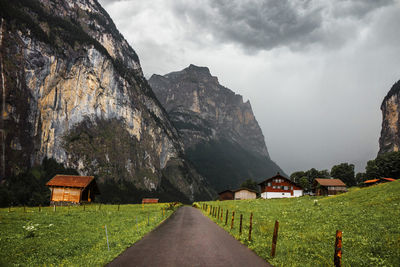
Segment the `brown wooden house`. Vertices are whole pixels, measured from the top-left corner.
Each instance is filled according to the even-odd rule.
[[[219,198],[219,200],[223,201],[224,200],[233,200],[234,198],[234,192],[231,190],[227,190],[223,191],[219,193],[218,192]]]
[[[51,192],[51,196],[50,201],[51,205],[78,204],[84,202],[90,202],[94,201],[96,194],[100,194],[100,192],[93,176],[87,176],[65,175],[57,175],[45,184],[50,188]]]
[[[299,197],[303,195],[303,190],[301,186],[295,183],[289,179],[283,176],[279,172],[274,176],[265,180],[259,184],[261,188],[261,197],[265,199],[278,198],[282,198]]]
[[[347,192],[347,188],[345,184],[339,179],[328,179],[316,178],[314,181],[313,187],[315,192],[315,195],[319,196],[324,195],[335,195],[339,193],[342,193]]]

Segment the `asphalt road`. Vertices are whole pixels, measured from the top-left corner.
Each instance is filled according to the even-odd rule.
[[[260,266],[272,266],[265,261],[239,242],[196,209],[191,207],[182,207],[161,225],[132,246],[107,265],[108,266],[185,266],[249,266],[253,267]]]

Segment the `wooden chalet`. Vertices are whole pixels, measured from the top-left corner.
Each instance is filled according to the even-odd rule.
[[[391,182],[396,180],[397,179],[389,178],[381,178],[377,179],[367,180],[363,182],[363,186],[370,186],[382,183]]]
[[[342,193],[347,192],[347,188],[345,184],[339,179],[331,179],[327,178],[327,179],[320,178],[316,178],[314,181],[313,187],[315,192],[315,195],[319,196],[324,195],[335,195],[339,193]]]
[[[256,199],[257,197],[257,191],[252,190],[247,188],[240,188],[238,189],[233,191],[234,195],[234,199],[236,200],[251,199]]]
[[[96,194],[100,194],[100,192],[93,176],[87,176],[65,175],[57,175],[45,184],[51,189],[51,196],[50,201],[51,205],[78,204],[84,202],[90,202],[94,201]]]
[[[283,198],[298,197],[303,195],[303,188],[289,179],[283,176],[278,172],[277,175],[267,179],[260,183],[259,184],[261,188],[261,197],[265,199],[278,198]]]
[[[223,191],[219,193],[218,192],[219,198],[219,200],[223,201],[224,200],[233,200],[234,198],[234,192],[231,190],[227,190]]]

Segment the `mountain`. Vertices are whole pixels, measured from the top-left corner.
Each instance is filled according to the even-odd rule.
[[[138,56],[117,29],[109,16],[96,0],[18,0],[12,1],[0,0],[1,27],[0,32],[1,70],[1,129],[3,134],[1,156],[2,178],[9,177],[37,164],[45,158],[52,158],[66,167],[77,169],[81,175],[95,175],[100,186],[100,200],[126,202],[138,201],[145,196],[160,197],[162,201],[209,199],[215,195],[205,180],[184,157],[183,143],[165,111],[158,101],[143,75]]]
[[[384,99],[381,106],[383,120],[382,123],[381,135],[379,141],[379,145],[380,149],[378,154],[381,154],[389,152],[394,152],[399,151],[400,145],[400,116],[399,118],[400,110],[400,80],[394,84]]]
[[[149,80],[149,84],[168,113],[169,117],[183,138],[185,147],[186,153],[199,172],[206,177],[211,185],[218,191],[236,187],[249,178],[259,181],[283,171],[270,158],[262,132],[255,118],[249,101],[243,103],[243,97],[219,84],[217,77],[212,76],[208,68],[191,65],[181,71],[173,72],[163,76],[155,74]]]

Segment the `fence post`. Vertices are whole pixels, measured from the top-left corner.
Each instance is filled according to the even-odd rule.
[[[53,211],[56,212],[56,205],[54,203],[54,207]]]
[[[107,228],[105,224],[105,230],[107,242],[108,251],[110,251],[108,237]]]
[[[273,234],[272,246],[271,253],[271,257],[274,257],[275,256],[277,240],[279,226],[279,222],[277,221],[275,221],[274,233]]]
[[[221,208],[221,211],[219,220],[222,221],[223,219],[223,208]]]
[[[101,209],[101,204],[100,202],[98,210],[100,211]]]
[[[242,220],[243,216],[241,213],[240,218],[240,224],[239,233],[241,236],[242,232]]]
[[[342,231],[338,230],[337,229],[336,234],[335,248],[334,261],[334,266],[337,267],[341,267],[342,249]]]
[[[250,242],[251,240],[252,226],[253,214],[252,212],[250,217],[249,232],[249,238],[248,238]]]
[[[235,211],[233,211],[232,214],[231,227],[231,229],[233,229],[234,221]]]
[[[218,207],[218,212],[217,219],[219,219],[220,215],[219,217],[220,213],[220,207]]]
[[[225,225],[227,225],[228,215],[228,210],[227,208],[226,214]]]
[[[149,213],[146,215],[148,215],[147,226],[149,226]]]
[[[11,212],[11,206],[9,206],[8,212]]]

